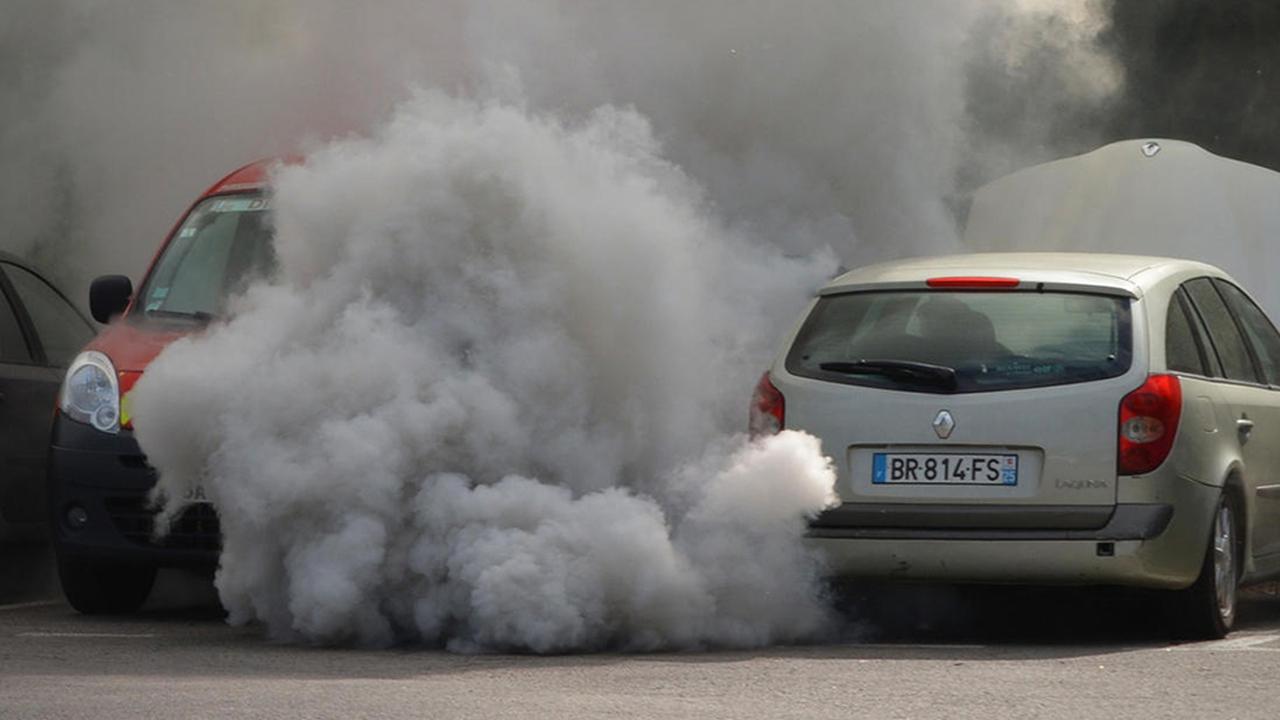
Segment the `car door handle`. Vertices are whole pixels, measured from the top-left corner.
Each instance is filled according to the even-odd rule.
[[[1248,440],[1254,427],[1254,422],[1246,417],[1242,417],[1236,421],[1237,429],[1242,441]]]

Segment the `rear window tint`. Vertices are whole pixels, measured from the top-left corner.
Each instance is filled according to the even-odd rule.
[[[1266,382],[1275,385],[1280,384],[1280,335],[1267,317],[1244,292],[1229,283],[1218,281],[1214,282],[1225,297],[1230,307],[1240,320],[1262,366]]]
[[[3,267],[20,298],[35,328],[49,365],[57,367],[66,367],[83,346],[94,336],[94,330],[64,297],[38,276],[18,266],[4,263]]]
[[[789,373],[835,382],[931,392],[975,392],[1066,384],[1119,376],[1129,369],[1132,352],[1132,334],[1128,299],[1079,293],[1031,292],[955,292],[922,290],[853,293],[821,297],[801,329],[785,361]],[[955,379],[952,388],[892,367],[889,372],[869,371],[858,363],[879,362],[927,364],[953,370]]]
[[[21,329],[11,306],[4,293],[0,291],[0,362],[23,363],[30,363],[32,359]]]
[[[1213,345],[1222,363],[1225,376],[1230,379],[1257,383],[1259,379],[1244,339],[1224,302],[1208,278],[1200,278],[1184,283],[1184,287],[1203,319]]]
[[[1190,320],[1181,303],[1179,295],[1175,295],[1170,302],[1167,315],[1165,336],[1166,340],[1166,366],[1169,371],[1184,372],[1204,376],[1208,376]]]

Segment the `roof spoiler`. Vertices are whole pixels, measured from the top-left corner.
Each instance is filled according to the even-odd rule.
[[[1059,292],[1107,295],[1135,299],[1142,298],[1140,289],[1135,285],[1130,284],[1120,285],[1078,282],[1022,280],[1016,288],[1001,288],[997,292]],[[917,290],[934,291],[974,292],[978,289],[955,290],[931,287],[925,279],[906,281],[853,282],[829,285],[818,292],[820,296],[834,295],[855,292]]]

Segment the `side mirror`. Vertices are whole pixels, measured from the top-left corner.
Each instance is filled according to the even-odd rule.
[[[91,284],[89,296],[89,303],[92,316],[100,323],[107,323],[115,316],[123,312],[128,306],[133,290],[131,281],[128,277],[121,275],[107,275],[96,278]]]

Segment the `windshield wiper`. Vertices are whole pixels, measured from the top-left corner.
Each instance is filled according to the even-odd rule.
[[[202,311],[181,311],[158,309],[145,310],[145,315],[159,317],[187,319],[206,324],[211,322],[216,318],[213,314]]]
[[[855,375],[881,375],[897,381],[928,385],[954,391],[957,385],[955,369],[945,366],[919,362],[898,360],[869,360],[865,359],[851,362],[843,361],[824,362],[819,364],[819,368],[824,371]]]

